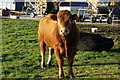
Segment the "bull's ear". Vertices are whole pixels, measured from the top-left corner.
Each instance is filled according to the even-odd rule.
[[[52,15],[51,16],[52,21],[53,20],[57,20],[57,16],[58,15],[54,14]]]
[[[76,20],[80,17],[76,14],[72,15],[72,20]]]

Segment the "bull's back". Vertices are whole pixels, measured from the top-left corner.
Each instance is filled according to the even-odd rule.
[[[50,17],[45,17],[41,19],[39,25],[38,33],[42,35],[43,34],[51,32],[51,31],[53,27],[52,25],[53,21]]]
[[[57,26],[57,21],[52,20],[48,15],[47,17],[45,17],[41,19],[39,24],[38,35],[39,41],[41,41],[41,40],[45,42],[48,46],[51,46],[52,44],[53,39],[54,41],[53,37],[53,34],[57,34],[54,32],[57,30],[55,30]]]
[[[48,29],[51,29],[50,23],[51,25],[51,19],[46,17],[44,17],[44,18],[40,20],[39,27],[39,32],[42,32],[43,35],[43,32],[47,32]]]

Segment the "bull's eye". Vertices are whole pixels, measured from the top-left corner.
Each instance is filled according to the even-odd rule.
[[[70,25],[72,23],[70,19],[69,21]]]
[[[67,30],[64,31],[67,32]]]

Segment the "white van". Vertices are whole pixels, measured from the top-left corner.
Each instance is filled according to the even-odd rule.
[[[79,9],[88,9],[88,3],[86,2],[60,2],[59,7],[60,12],[62,10],[67,10],[71,11],[72,14],[78,14],[78,12]],[[80,12],[79,14],[82,14],[84,12]]]

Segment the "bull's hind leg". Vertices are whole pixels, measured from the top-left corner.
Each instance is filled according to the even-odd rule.
[[[43,40],[42,42],[41,40],[40,45],[40,50],[42,58],[41,63],[41,68],[44,68],[45,66],[45,57],[46,45]]]
[[[47,67],[50,67],[51,66],[52,56],[54,50],[50,47],[49,48],[49,55],[47,65]]]

